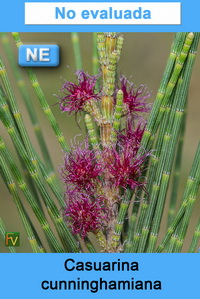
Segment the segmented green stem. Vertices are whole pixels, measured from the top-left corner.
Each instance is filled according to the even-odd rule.
[[[198,243],[200,239],[200,217],[196,227],[193,238],[192,237],[192,241],[189,249],[189,253],[194,253],[196,250]]]
[[[167,83],[166,92],[160,107],[160,111],[158,116],[162,121],[156,145],[156,177],[153,172],[149,172],[155,177],[151,192],[151,201],[146,214],[143,226],[141,239],[138,248],[138,252],[144,252],[149,235],[151,223],[154,216],[153,229],[149,243],[151,247],[147,249],[152,251],[155,245],[157,238],[157,231],[159,228],[160,221],[163,209],[165,196],[163,196],[165,192],[163,190],[167,190],[169,178],[169,172],[164,171],[166,156],[168,154],[167,150],[170,145],[170,134],[167,132],[165,133],[169,120],[171,108],[171,104],[170,103],[173,99],[172,93],[174,89],[176,83],[178,79],[184,63],[186,59],[191,43],[193,40],[193,34],[189,34],[187,37],[182,50],[176,61],[171,77],[168,84]],[[170,158],[173,162],[173,155],[174,147]],[[161,184],[161,177],[160,175],[163,171],[162,180]],[[172,121],[173,119],[173,113],[172,115]],[[150,190],[147,188],[148,192]]]
[[[0,57],[0,75],[2,79],[8,99],[8,104],[9,102],[10,110],[7,104],[6,99],[4,95],[0,89],[0,104],[6,113],[7,115],[11,120],[13,123],[13,118],[20,133],[20,138],[22,138],[24,144],[28,154],[30,157],[32,162],[38,169],[38,165],[34,149],[31,142],[21,116],[21,114],[17,103],[10,83],[5,67],[1,59]],[[34,187],[31,188],[34,190]],[[11,113],[10,111],[11,108]]]
[[[115,33],[97,33],[97,47],[99,56],[99,60],[102,72],[103,82],[103,94],[101,103],[101,107],[103,118],[103,122],[101,128],[101,137],[102,145],[106,147],[110,145],[111,141],[111,136],[113,117],[114,100],[113,97],[115,87],[116,73],[117,63],[120,57],[123,42],[123,38]]]
[[[187,180],[186,186],[183,197],[182,203],[180,208],[174,219],[169,227],[165,236],[163,240],[155,252],[159,252],[163,251],[172,235],[177,227],[179,223],[184,216],[187,207],[190,194],[194,194],[192,192],[196,191],[197,184],[199,177],[198,169],[200,162],[200,147],[198,147],[192,166],[192,168],[189,176]]]
[[[135,213],[131,213],[133,214],[131,215],[128,229],[128,235],[125,245],[125,253],[129,253],[132,252],[133,237],[135,226],[137,219],[137,215],[139,214]]]
[[[59,142],[63,150],[68,151],[69,151],[69,148],[63,134],[60,129],[49,105],[44,94],[37,78],[35,74],[31,68],[26,68],[29,78],[34,89],[37,95],[42,108]],[[18,33],[13,33],[13,37],[16,43],[17,47],[21,46],[23,44]]]
[[[45,203],[48,211],[51,217],[55,224],[57,229],[63,245],[67,251],[78,252],[79,250],[78,245],[76,241],[69,231],[59,213],[58,209],[53,201],[49,195],[47,190],[39,173],[37,169],[32,162],[26,152],[21,142],[17,132],[11,121],[6,117],[5,113],[1,108],[0,110],[0,117],[6,128],[11,138],[23,160],[31,176],[36,184]]]
[[[13,198],[14,202],[15,203],[20,216],[25,229],[28,237],[29,242],[34,253],[39,253],[39,249],[36,238],[31,227],[31,225],[27,216],[23,205],[20,199],[15,182],[14,181],[11,174],[6,162],[5,161],[1,154],[0,156],[0,164],[4,173],[6,179],[6,183],[9,190]]]
[[[164,98],[166,93],[167,86],[171,76],[177,56],[180,52],[180,48],[182,45],[186,35],[185,33],[177,33],[174,40],[172,45],[171,50],[163,75],[153,107],[151,112],[149,116],[148,123],[144,133],[143,136],[141,143],[141,149],[144,149],[144,147],[147,151],[150,147],[148,146],[151,136],[154,135],[156,130],[153,128],[155,127],[157,128],[161,119],[159,117],[159,122],[158,120],[158,116],[161,106],[164,102]],[[141,150],[140,149],[139,154],[140,154]]]
[[[48,223],[42,211],[38,205],[37,202],[32,194],[28,188],[22,176],[15,163],[7,149],[3,140],[1,136],[0,139],[0,151],[7,162],[9,167],[11,170],[13,175],[17,182],[20,189],[21,189],[30,205],[39,222],[47,237],[56,252],[64,252],[63,249],[57,240]]]
[[[92,62],[93,68],[93,74],[97,75],[99,72],[99,64],[98,57],[97,42],[97,34],[95,31],[93,34],[93,48],[92,46],[93,50]],[[98,89],[98,86],[97,87]]]
[[[186,108],[183,115],[183,117],[180,132],[180,134],[177,151],[176,156],[175,164],[174,169],[173,178],[171,195],[170,199],[170,203],[168,213],[168,226],[170,225],[175,214],[175,210],[178,194],[178,189],[180,177],[180,171],[182,159],[182,153],[184,140],[186,121]]]
[[[100,230],[95,233],[94,234],[94,235],[96,238],[102,250],[105,251],[107,246],[107,242],[105,237],[102,231]]]
[[[87,236],[84,240],[84,242],[90,254],[91,253],[96,253],[95,247],[94,247],[92,243],[88,237]]]
[[[61,207],[64,207],[65,205],[64,199],[63,198],[63,194],[60,190],[60,189],[56,183],[55,185],[55,174],[51,172],[48,171],[45,166],[42,162],[38,155],[39,154],[36,154],[39,165],[41,172],[42,175],[49,186],[56,197]]]
[[[179,125],[174,124],[174,128],[173,132],[169,131],[166,127],[168,122],[173,122],[174,115],[172,110],[169,118],[167,114],[169,113],[165,114],[163,125],[163,130],[165,130],[165,133],[163,137],[163,142],[160,154],[160,157],[157,157],[157,166],[156,177],[152,189],[152,194],[155,194],[154,201],[154,210],[151,215],[153,219],[153,223],[150,234],[149,245],[146,252],[152,252],[154,249],[156,243],[161,220],[165,201],[165,197],[168,186],[170,175],[173,160],[175,149],[175,142],[173,148],[171,147],[172,139],[176,141],[178,136],[179,130]],[[178,91],[182,88],[182,79],[179,79],[177,90],[177,94],[180,95]],[[179,122],[180,125],[181,121],[182,113],[179,114],[179,110],[177,106],[177,112],[178,110],[177,117],[181,116],[180,117]],[[179,98],[175,97],[174,103]],[[168,163],[167,159],[170,159],[171,163]],[[171,135],[174,134],[174,136]],[[170,156],[169,154],[170,151]]]
[[[188,54],[194,38],[194,34],[193,33],[189,33],[186,38],[181,52],[176,59],[174,69],[172,73],[169,81],[166,87],[166,92],[160,107],[157,120],[153,126],[153,132],[155,133],[157,130],[159,124],[162,119],[165,109],[170,103],[170,98],[177,82]],[[149,122],[147,125],[147,130],[149,127]]]
[[[117,140],[117,135],[119,131],[120,127],[122,113],[123,107],[123,94],[122,90],[119,90],[117,93],[117,99],[115,108],[114,117],[113,115],[114,122],[113,120],[113,125],[111,133],[111,142],[115,143]]]
[[[184,69],[182,77],[180,77],[178,81],[173,105],[168,124],[165,133],[161,153],[161,157],[160,159],[163,166],[160,170],[158,166],[158,177],[162,173],[161,181],[157,181],[158,186],[160,182],[160,188],[158,197],[157,204],[154,216],[153,224],[150,237],[148,251],[151,252],[155,249],[157,238],[163,211],[166,196],[175,154],[177,142],[183,117],[183,113],[186,105],[187,95],[193,67],[195,59],[195,53],[198,44],[199,36],[195,34],[195,42],[190,51],[185,68]]]
[[[2,39],[2,43],[3,45],[8,58],[15,77],[20,91],[30,117],[33,127],[35,133],[44,159],[47,166],[47,167],[51,173],[54,173],[54,170],[50,155],[43,135],[41,127],[39,123],[37,115],[31,98],[26,87],[26,84],[22,76],[20,69],[17,65],[14,56],[8,37],[5,33],[1,33]]]
[[[125,245],[125,252],[127,253],[134,252],[134,247],[137,247],[137,245],[135,246],[135,244],[133,242],[134,234],[139,213],[140,201],[136,200],[136,195],[135,198],[133,205],[132,212],[130,217],[128,231],[128,236]],[[138,198],[141,198],[141,195],[143,191],[142,189],[139,189],[139,191],[137,195]]]
[[[14,120],[11,113],[8,105],[4,94],[2,89],[0,86],[0,106],[3,110],[5,112],[7,119],[8,117],[11,123],[12,123],[14,127],[16,127],[14,121]],[[29,184],[29,187],[35,195],[36,198],[38,203],[39,204],[41,209],[42,209],[38,195],[34,184],[30,176],[25,167],[23,160],[22,160],[20,155],[19,154],[19,159],[25,176],[28,184]],[[21,136],[20,137],[21,139]]]
[[[20,128],[20,133],[23,132],[24,136],[25,136],[28,147],[30,151],[28,152],[30,155],[32,161],[37,168],[40,167],[41,170],[44,177],[52,190],[56,196],[57,199],[62,207],[64,206],[62,195],[60,191],[57,187],[57,184],[55,184],[55,176],[54,172],[49,172],[43,164],[39,158],[33,146],[27,133],[27,132],[24,131],[25,129],[24,125],[22,120],[21,119]],[[0,105],[6,114],[7,116],[5,117],[9,118],[10,123],[14,126],[15,126],[8,106],[4,95],[1,89],[0,90]],[[33,187],[32,190],[34,191]],[[43,178],[40,179],[43,180]],[[32,186],[32,184],[29,185]]]
[[[4,224],[2,219],[0,217],[0,233],[2,236],[5,241],[5,234],[7,231]],[[16,253],[16,251],[14,247],[10,246],[8,247],[11,253]]]
[[[8,78],[6,70],[1,58],[0,59],[0,75],[3,82],[11,109],[12,114],[16,122],[18,128],[20,132],[22,139],[27,151],[30,156],[34,164],[36,159],[35,157],[35,154],[32,146],[26,129],[23,122],[20,111],[15,98],[10,82]]]
[[[125,195],[124,195],[122,200],[120,204],[119,212],[117,217],[117,221],[115,226],[114,233],[112,237],[112,246],[113,248],[117,248],[120,242],[120,239],[123,228],[124,221],[127,213],[128,209],[132,196],[132,192],[128,189],[127,188]]]
[[[141,142],[141,146],[138,152],[139,155],[143,150],[143,149],[150,150],[153,143],[154,137],[154,133],[153,131],[154,125],[157,121],[158,116],[161,105],[163,102],[166,91],[167,86],[171,76],[177,56],[181,52],[180,48],[183,43],[183,40],[185,40],[185,33],[177,33],[174,40],[172,45],[171,50],[166,66],[158,91],[152,110],[149,117],[148,123],[146,128]],[[146,195],[145,197],[141,202],[141,209],[137,224],[136,224],[132,247],[130,252],[137,252],[138,244],[140,239],[142,227],[144,222],[149,203],[149,200]],[[151,159],[151,167],[149,173],[147,189],[148,194],[150,193],[151,187],[153,183],[154,171],[157,163],[156,157]]]
[[[167,248],[167,252],[171,253],[175,253],[177,252],[176,249],[177,240],[180,229],[183,219],[183,217],[177,226],[169,241],[169,244]]]
[[[97,48],[99,57],[99,61],[102,66],[105,62],[106,54],[106,37],[104,33],[97,33]]]
[[[200,183],[200,142],[199,144],[197,154],[199,156],[199,160],[198,167],[196,171],[196,173],[194,177],[192,177],[191,175],[190,180],[193,181],[191,190],[187,194],[187,191],[185,191],[187,198],[188,203],[186,209],[181,225],[178,232],[175,247],[175,252],[181,252],[184,241],[189,224],[193,209],[194,208],[197,197],[198,192]]]
[[[76,65],[76,69],[79,70],[83,69],[82,68],[82,62],[80,46],[79,34],[75,32],[72,32],[71,35],[71,39],[73,47],[75,61]]]
[[[104,91],[106,95],[111,96],[113,95],[115,86],[115,81],[116,73],[117,63],[119,59],[118,55],[116,51],[113,51],[110,55],[108,59],[107,65],[106,76],[106,80],[104,86]]]
[[[86,126],[88,133],[90,142],[94,150],[97,150],[100,154],[100,150],[98,138],[95,130],[94,125],[92,121],[92,119],[89,114],[86,114],[85,116],[85,120]]]
[[[116,50],[119,58],[121,55],[121,53],[123,45],[124,39],[122,35],[119,35],[117,39]]]

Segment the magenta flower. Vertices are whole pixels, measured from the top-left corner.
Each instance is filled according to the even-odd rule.
[[[151,93],[150,93],[145,85],[140,85],[138,89],[135,89],[134,84],[129,82],[123,75],[120,79],[121,85],[121,90],[123,91],[124,97],[124,103],[126,106],[129,113],[132,113],[137,114],[138,112],[142,113],[145,112],[149,112],[151,108],[150,109],[150,105],[145,101],[151,96]]]
[[[63,181],[65,182],[66,186],[73,185],[74,189],[81,190],[85,190],[89,192],[95,189],[96,186],[99,181],[99,177],[102,172],[102,164],[96,160],[94,151],[89,149],[87,142],[85,142],[85,147],[80,146],[76,147],[68,153],[66,153],[64,160],[64,165],[62,168],[62,173]]]
[[[132,147],[130,144],[125,144],[127,145],[120,147],[119,152],[114,148],[105,150],[105,158],[107,162],[107,169],[110,174],[111,180],[116,187],[121,187],[125,189],[129,187],[134,190],[137,187],[144,187],[144,181],[142,181],[142,172],[144,163],[146,159],[149,154],[147,153],[143,155],[136,157]]]
[[[107,223],[109,218],[109,214],[108,210],[105,205],[105,200],[101,197],[97,197],[93,198],[87,194],[81,193],[74,193],[68,200],[64,213],[65,218],[67,223],[72,230],[72,234],[80,234],[83,239],[86,237],[89,232],[95,232],[100,229],[104,227]]]
[[[100,93],[95,92],[95,87],[97,79],[97,76],[91,76],[81,70],[79,70],[74,74],[78,77],[77,78],[78,83],[77,84],[70,82],[65,82],[62,87],[61,91],[62,91],[64,95],[65,96],[60,99],[60,107],[61,111],[69,112],[67,113],[70,114],[73,112],[76,113],[84,108],[85,103],[91,100],[100,100]]]
[[[128,144],[128,145],[132,147],[132,149],[135,153],[136,154],[140,146],[141,141],[146,125],[146,121],[141,118],[138,122],[136,128],[134,129],[133,127],[134,125],[132,120],[131,119],[127,120],[127,128],[122,131],[122,132],[118,134],[118,143],[124,147]]]

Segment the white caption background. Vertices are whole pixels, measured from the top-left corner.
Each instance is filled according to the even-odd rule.
[[[133,2],[135,3],[125,2],[121,3],[117,2],[103,2],[99,3],[95,2],[81,2],[77,3],[65,2],[34,2],[30,3],[25,3],[25,24],[28,25],[129,25],[133,24],[138,25],[177,25],[181,24],[181,3],[175,2],[162,3],[144,2]],[[108,19],[100,19],[100,13],[98,13],[96,19],[93,19],[91,13],[89,18],[87,19],[82,18],[82,11],[85,10],[91,11],[92,9],[96,15],[97,10],[108,10],[108,12],[111,6],[113,10],[129,10],[134,11],[141,7],[142,11],[147,10],[151,10],[151,19],[122,19],[114,19],[116,18]],[[76,14],[76,17],[72,19],[67,18],[63,19],[60,17],[56,20],[56,6],[61,10],[65,7],[65,11],[74,10]]]

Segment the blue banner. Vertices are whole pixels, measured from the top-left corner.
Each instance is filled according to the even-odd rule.
[[[2,272],[1,279],[1,292],[2,298],[89,298],[123,298],[146,298],[150,299],[163,298],[179,298],[183,299],[194,298],[198,298],[200,292],[199,285],[199,272],[200,262],[198,254],[16,254],[1,254],[0,259]]]
[[[97,1],[93,0],[83,1],[62,1],[50,0],[46,1],[33,0],[35,1],[25,0],[18,1],[14,0],[1,1],[1,16],[0,23],[1,31],[9,32],[13,31],[26,32],[69,32],[73,31],[84,32],[98,31],[133,32],[168,32],[191,31],[200,31],[199,16],[200,3],[196,0],[172,1],[151,0],[141,1],[132,1],[128,0],[124,1],[115,0],[105,1]]]

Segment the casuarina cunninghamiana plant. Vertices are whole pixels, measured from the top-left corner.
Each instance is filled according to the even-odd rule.
[[[198,146],[181,201],[177,203],[185,119],[186,104],[191,95],[188,91],[199,40],[199,33],[176,33],[167,63],[155,100],[149,89],[143,84],[138,87],[123,75],[119,75],[118,66],[124,42],[123,35],[118,33],[93,33],[93,74],[89,74],[82,67],[79,39],[78,33],[71,33],[76,61],[76,69],[73,82],[64,79],[56,96],[55,105],[51,108],[44,94],[34,71],[30,68],[26,69],[28,76],[46,116],[61,147],[60,156],[63,156],[63,164],[57,167],[59,175],[56,174],[36,113],[32,104],[20,69],[16,64],[7,35],[2,34],[2,43],[17,81],[19,89],[23,98],[41,150],[42,156],[37,152],[24,124],[23,118],[14,93],[3,61],[0,58],[0,74],[2,81],[0,92],[0,118],[10,136],[19,157],[21,166],[16,163],[6,144],[3,137],[0,137],[0,169],[2,178],[15,202],[33,252],[181,252],[186,238],[197,196],[200,179],[200,146]],[[53,113],[58,107],[66,117],[74,117],[78,126],[78,119],[83,119],[86,133],[81,139],[77,135],[69,147]],[[200,221],[198,221],[194,230],[192,239],[186,250],[190,252],[196,252],[200,236]],[[20,198],[20,188],[32,210],[32,214]],[[0,219],[0,235],[5,236],[5,219]],[[19,33],[12,33],[15,42],[18,47],[22,44]],[[37,230],[35,221],[39,222],[48,243],[45,243],[44,238]],[[167,215],[167,229],[163,232],[161,225]],[[168,197],[170,198],[168,211],[165,205]],[[10,246],[11,253],[16,251]],[[172,188],[169,187],[170,178]]]

